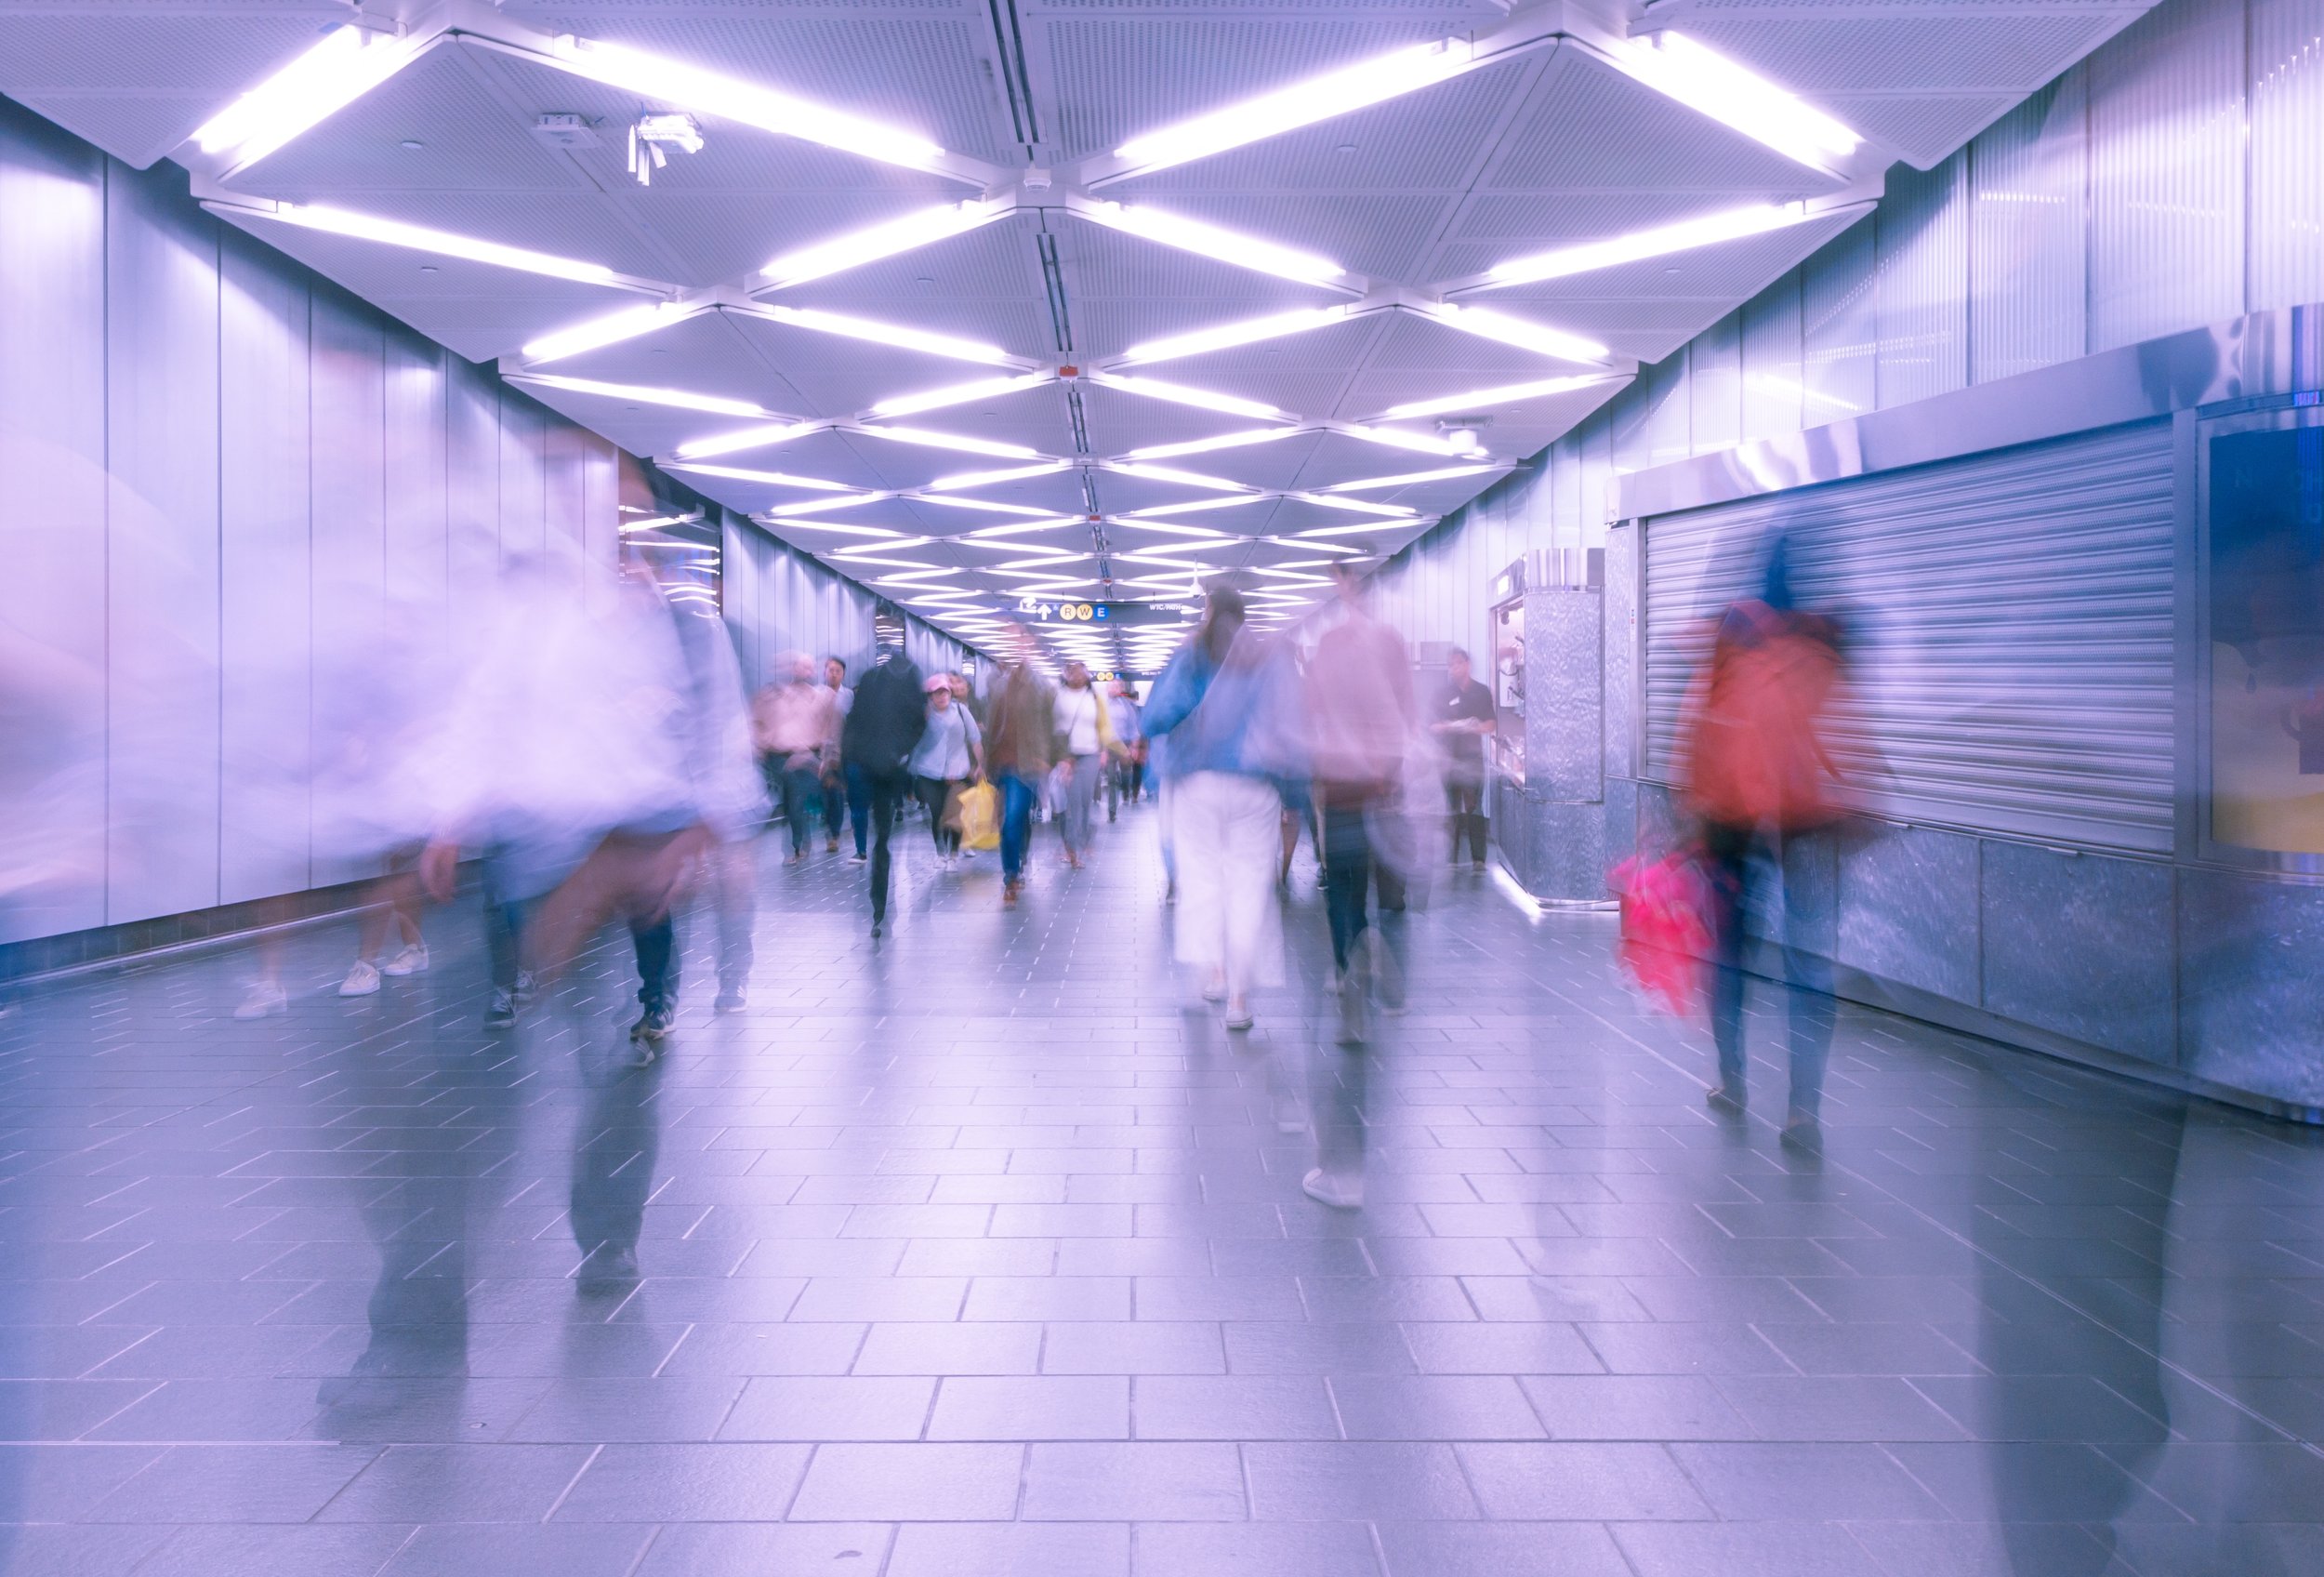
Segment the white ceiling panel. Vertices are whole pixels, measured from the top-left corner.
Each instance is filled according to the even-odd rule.
[[[1576,44],[1551,42],[1397,98],[1092,190],[1125,140],[1395,49],[1505,23],[1499,0],[510,0],[459,11],[465,32],[233,176],[180,139],[348,14],[333,0],[0,0],[0,87],[135,163],[166,151],[235,195],[314,202],[595,264],[676,290],[711,292],[728,309],[540,368],[548,374],[737,399],[805,418],[856,421],[880,401],[1003,377],[1012,369],[768,321],[740,311],[771,258],[983,194],[1017,211],[975,230],[847,267],[759,300],[982,342],[1037,368],[1101,368],[1144,341],[1350,298],[1076,219],[1070,204],[1097,195],[1334,259],[1368,293],[1365,315],[1329,327],[1124,370],[1317,419],[1372,420],[1405,402],[1460,399],[1497,461],[1534,455],[1613,396],[1617,381],[1526,400],[1470,400],[1499,388],[1587,371],[1415,316],[1446,284],[1509,259],[1757,202],[1819,195],[1841,185],[1633,81]],[[1877,149],[1844,178],[1875,190],[1882,158],[1933,163],[2146,7],[2142,0],[2049,0],[2016,7],[1953,0],[1665,0],[1652,17],[1742,61],[1855,126]],[[1076,470],[969,490],[987,501],[1082,513],[1084,479],[1108,514],[1218,497],[1191,486],[1088,468],[1142,449],[1249,429],[1258,417],[1133,397],[1086,380],[1041,385],[895,418],[907,426],[1077,461]],[[467,356],[483,360],[649,298],[236,216],[236,222]],[[1852,222],[1846,218],[1464,300],[1605,343],[1613,358],[1660,359]],[[893,157],[956,171],[952,179],[614,88],[486,46],[540,49],[560,31],[649,52],[828,106],[840,141],[848,114],[942,145]],[[1273,493],[1446,468],[1452,458],[1313,433],[1153,462]],[[830,432],[711,461],[884,491],[1010,466],[1009,457]],[[945,538],[898,556],[967,567],[957,580],[1005,596],[1019,583],[990,566],[1099,540],[1087,523],[993,549],[967,538],[1012,516],[897,497],[825,511],[837,523]],[[1367,516],[1303,500],[1268,497],[1168,519],[1235,535],[1199,562],[1253,572],[1320,550],[1262,535],[1367,524]],[[535,386],[536,396],[635,453],[662,457],[742,419]],[[643,110],[695,113],[706,143],[639,184],[626,168],[627,131]],[[1503,470],[1340,497],[1446,513]],[[751,511],[813,494],[771,483],[686,474],[703,495]],[[546,113],[582,116],[597,145],[553,148],[534,128]],[[1392,550],[1427,528],[1420,520],[1327,538],[1342,546]],[[1187,541],[1114,519],[1094,529],[1127,552]],[[778,534],[826,557],[865,538],[787,525]],[[904,598],[888,567],[841,558],[843,569]],[[1393,425],[1432,435],[1438,412]],[[1124,579],[1179,571],[1122,563]]]

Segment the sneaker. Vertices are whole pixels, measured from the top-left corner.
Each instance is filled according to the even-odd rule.
[[[575,1278],[577,1291],[584,1294],[604,1293],[625,1289],[636,1283],[640,1274],[634,1248],[602,1243],[585,1260]]]
[[[1010,880],[1004,884],[1003,902],[1005,907],[1013,907],[1019,900],[1022,888],[1021,881]]]
[[[244,1001],[233,1011],[232,1015],[237,1020],[254,1020],[286,1010],[287,995],[278,982],[255,982],[249,987]]]
[[[848,863],[864,864],[867,863],[868,857],[866,854],[859,851],[850,855]]]
[[[1296,1095],[1283,1094],[1274,1099],[1274,1126],[1280,1134],[1294,1135],[1305,1132],[1308,1126],[1303,1107]]]
[[[381,988],[381,971],[368,961],[358,960],[352,966],[339,987],[337,994],[344,999],[376,994]]]
[[[1334,1178],[1320,1167],[1309,1171],[1301,1180],[1301,1189],[1308,1197],[1334,1209],[1350,1210],[1360,1208],[1364,1199],[1361,1178]]]
[[[1746,1109],[1746,1090],[1741,1084],[1730,1084],[1723,1081],[1708,1090],[1705,1099],[1707,1105],[1715,1110],[1740,1117]]]
[[[511,1027],[516,1024],[519,995],[508,989],[495,987],[493,991],[488,1008],[483,1019],[483,1027],[489,1030],[504,1030]]]
[[[714,1001],[714,1013],[722,1015],[742,1012],[746,1006],[746,995],[741,987],[733,987],[721,989]]]
[[[429,967],[430,960],[425,942],[407,945],[399,950],[381,969],[382,974],[389,976],[402,977],[427,971]]]
[[[536,994],[536,982],[533,972],[521,969],[517,975],[514,992],[514,1001],[519,1005],[529,1003]]]
[[[1780,1136],[1780,1141],[1785,1146],[1811,1153],[1820,1152],[1823,1145],[1823,1134],[1819,1120],[1815,1114],[1794,1107],[1790,1111]]]
[[[656,1045],[668,1037],[674,1029],[675,1018],[674,1006],[663,1004],[646,1008],[630,1030],[630,1038],[633,1042]]]
[[[826,840],[826,853],[835,853],[838,851],[840,844],[837,837]]]
[[[1226,985],[1223,975],[1214,975],[1206,984],[1201,992],[1202,1000],[1207,1002],[1215,1003],[1224,1001],[1226,994]]]
[[[877,939],[882,937],[884,921],[876,918],[872,922],[870,928],[870,934],[872,938]]]
[[[1255,1019],[1248,1004],[1230,1001],[1225,1011],[1224,1027],[1227,1030],[1236,1032],[1247,1032],[1254,1027]]]

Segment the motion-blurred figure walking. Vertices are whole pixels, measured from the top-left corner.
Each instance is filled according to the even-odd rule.
[[[770,791],[778,797],[790,836],[786,865],[805,858],[811,833],[811,811],[820,785],[824,760],[836,739],[836,703],[832,690],[814,682],[809,660],[802,653],[785,653],[778,660],[778,681],[760,691],[753,705],[753,736],[765,766]]]
[[[927,699],[926,731],[914,748],[908,765],[917,792],[930,818],[932,840],[943,869],[951,869],[962,848],[957,796],[982,774],[983,732],[971,711],[955,696],[950,674],[938,674],[925,682]]]
[[[1065,666],[1063,687],[1054,699],[1055,726],[1061,749],[1063,782],[1061,829],[1067,865],[1078,869],[1089,851],[1097,779],[1116,744],[1105,701],[1092,683],[1087,666],[1076,660]]]
[[[1444,776],[1451,827],[1451,862],[1458,865],[1464,836],[1468,842],[1472,868],[1481,874],[1486,868],[1488,823],[1483,805],[1486,782],[1485,738],[1498,731],[1497,713],[1490,690],[1473,678],[1468,653],[1456,647],[1448,653],[1446,683],[1435,701],[1430,724],[1445,750]]]
[[[1820,1144],[1820,1093],[1833,1023],[1828,916],[1807,891],[1784,880],[1786,848],[1839,815],[1836,775],[1823,731],[1842,669],[1839,628],[1834,620],[1795,607],[1787,540],[1778,537],[1771,549],[1761,596],[1727,607],[1719,621],[1710,657],[1682,724],[1680,775],[1686,807],[1699,819],[1713,895],[1710,1012],[1720,1080],[1707,1098],[1714,1107],[1739,1115],[1747,1099],[1742,1019],[1750,911],[1754,894],[1776,893],[1779,944],[1789,992],[1789,1109],[1782,1137],[1790,1145]]]
[[[1021,894],[1031,838],[1033,811],[1051,765],[1055,720],[1051,691],[1033,668],[1028,654],[1010,668],[992,705],[986,760],[1002,793],[1001,845],[1005,904],[1014,904]]]
[[[922,675],[899,646],[883,650],[856,690],[845,724],[841,749],[852,773],[861,774],[871,819],[870,883],[873,936],[879,936],[884,929],[891,887],[891,836],[898,808],[911,789],[908,759],[927,730],[928,719]]]

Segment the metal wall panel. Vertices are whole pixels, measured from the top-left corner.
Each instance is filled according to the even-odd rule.
[[[1987,382],[2084,355],[2088,351],[2087,98],[2085,74],[2080,68],[2038,92],[1974,140],[1969,151],[1970,374],[1972,381]]]
[[[447,352],[398,325],[390,325],[384,342],[384,442],[386,459],[386,600],[393,616],[426,619],[425,635],[442,650],[451,593],[446,523],[443,361]],[[610,522],[613,505],[608,498],[598,506]],[[610,550],[598,562],[612,563]]]
[[[2250,0],[2249,33],[2251,250],[2249,297],[2253,310],[2324,301],[2324,0]]]
[[[444,362],[446,549],[450,588],[450,611],[456,629],[479,629],[495,603],[495,590],[502,566],[499,532],[499,445],[496,392],[489,380],[472,364],[448,353]]]
[[[1748,443],[1801,431],[1803,422],[1803,337],[1801,311],[1800,270],[1790,271],[1740,310],[1740,358],[1742,387],[1742,437]]]
[[[496,482],[498,510],[497,526],[503,564],[529,558],[547,560],[550,544],[547,526],[546,423],[544,409],[518,391],[504,386],[497,388],[498,459]]]
[[[1690,452],[1698,453],[1731,447],[1743,441],[1743,405],[1742,322],[1740,312],[1728,314],[1693,341],[1688,350],[1690,412]]]
[[[219,900],[230,904],[310,886],[310,760],[313,616],[310,594],[309,289],[301,272],[254,240],[228,229],[221,232],[219,352],[220,775]]]
[[[1833,749],[1849,777],[1877,788],[1871,809],[1895,818],[2080,846],[2169,854],[2173,830],[2172,474],[2168,422],[2150,423],[1652,519],[1647,527],[1645,592],[1648,775],[1667,782],[1685,692],[1708,650],[1710,618],[1756,585],[1770,531],[1780,523],[1794,542],[1794,580],[1804,604],[1839,610],[1849,623],[1852,685],[1832,730]]]
[[[311,481],[314,650],[312,713],[319,776],[331,778],[345,742],[372,723],[373,686],[383,667],[398,660],[387,648],[384,612],[386,569],[385,334],[380,317],[334,289],[313,290],[310,314],[312,441],[308,470]],[[321,803],[311,861],[314,885],[337,884],[377,873],[374,851],[350,846],[342,806]]]
[[[1801,271],[1802,427],[1812,428],[1868,411],[1875,406],[1877,329],[1874,223],[1868,218],[1851,227],[1804,263]]]
[[[2102,350],[2238,315],[2245,305],[2244,7],[2212,4],[2171,4],[2149,12],[2087,61],[2092,146],[2090,348]]]
[[[1964,155],[1957,154],[1926,173],[1901,166],[1889,172],[1886,195],[1873,218],[1877,259],[1876,319],[1879,330],[1875,374],[1875,399],[1882,408],[1908,404],[1967,385],[1969,250]]]
[[[109,172],[104,278],[107,300],[107,800],[109,821],[106,921],[116,923],[211,907],[218,894],[218,245],[216,220],[184,202],[182,173],[165,168],[140,175],[115,166]]]
[[[0,903],[0,942],[102,924],[106,849],[103,746],[106,602],[105,159],[94,150],[0,99],[0,302],[9,303],[0,335],[0,476],[6,477],[11,514],[7,572],[0,575],[0,635],[16,665],[44,672],[53,706],[21,723],[0,771],[18,789],[7,836],[41,852],[50,877]]]

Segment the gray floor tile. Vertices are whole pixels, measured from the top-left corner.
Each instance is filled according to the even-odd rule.
[[[1130,1570],[1131,1528],[1122,1523],[910,1523],[899,1528],[885,1577],[1126,1577]]]
[[[931,1440],[1006,1440],[1125,1439],[1129,1434],[1131,1381],[1126,1377],[1065,1375],[986,1376],[953,1375],[944,1378],[926,1434]]]
[[[920,1438],[938,1382],[926,1378],[848,1376],[759,1377],[750,1381],[715,1432],[718,1439],[733,1441],[909,1440]]]
[[[1254,1520],[1292,1521],[1370,1518],[1384,1521],[1475,1518],[1479,1511],[1451,1446],[1440,1443],[1354,1441],[1248,1444],[1243,1447]]]
[[[1241,1521],[1247,1514],[1244,1477],[1235,1445],[1181,1442],[1076,1443],[1034,1444],[1027,1463],[1023,1514],[1028,1520],[1085,1521]]]
[[[1320,1521],[1303,1524],[1141,1523],[1134,1530],[1132,1571],[1160,1577],[1199,1572],[1208,1577],[1375,1577],[1380,1568],[1370,1529],[1362,1523]]]
[[[1018,1515],[1019,1490],[1025,1448],[1015,1444],[972,1443],[825,1445],[817,1449],[789,1515],[796,1520],[879,1521],[883,1522],[1008,1520]]]
[[[594,1457],[556,1508],[554,1517],[562,1522],[597,1523],[773,1520],[783,1516],[809,1458],[810,1448],[798,1444],[609,1445]]]
[[[1134,1380],[1132,1397],[1133,1429],[1137,1438],[1150,1440],[1338,1439],[1341,1434],[1327,1385],[1320,1377],[1301,1375],[1144,1376]]]
[[[1634,1577],[1633,1571],[1604,1528],[1592,1523],[1455,1522],[1387,1523],[1379,1530],[1389,1577]]]

